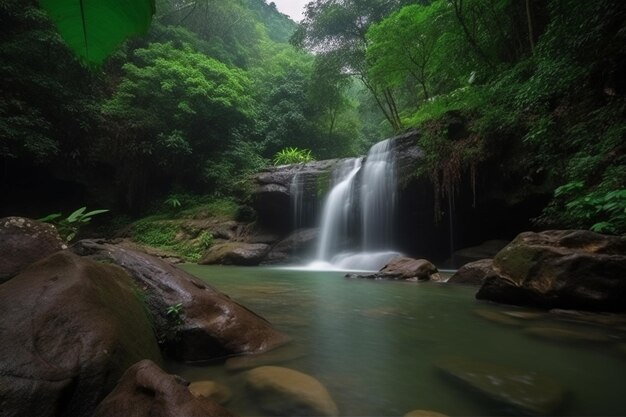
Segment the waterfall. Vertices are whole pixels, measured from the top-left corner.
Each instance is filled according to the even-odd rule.
[[[316,261],[308,266],[313,269],[343,269],[378,270],[399,253],[392,250],[393,227],[396,196],[396,184],[395,165],[393,161],[393,144],[389,139],[375,145],[371,148],[363,166],[360,158],[343,161],[335,172],[333,186],[325,201],[321,222],[321,230],[318,244]],[[351,250],[346,250],[349,243],[353,243]]]
[[[293,224],[293,229],[296,230],[302,227],[303,222],[304,210],[303,200],[304,196],[304,184],[303,177],[300,171],[297,171],[294,175],[290,184],[290,202],[292,214]]]
[[[392,243],[392,236],[394,216],[394,211],[396,200],[396,178],[392,144],[389,139],[376,144],[370,149],[364,166],[361,189],[362,246],[364,251],[389,248]]]
[[[321,228],[317,254],[318,261],[330,261],[330,256],[347,235],[349,222],[354,202],[353,193],[353,181],[361,166],[361,158],[345,160],[340,165],[335,177],[335,184],[328,196],[323,211]]]

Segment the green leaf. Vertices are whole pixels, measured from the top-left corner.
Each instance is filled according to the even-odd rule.
[[[99,210],[94,210],[84,214],[84,215],[82,216],[87,218],[95,216],[95,215],[105,213],[109,211],[108,209],[97,209]]]
[[[78,209],[69,215],[66,220],[67,222],[72,223],[83,217],[83,214],[86,209],[86,207],[83,207]]]
[[[46,216],[42,218],[38,219],[38,221],[43,222],[50,222],[59,218],[59,217],[63,217],[61,213],[55,213]]]
[[[149,27],[155,10],[154,0],[40,0],[41,7],[45,9],[55,23],[62,37],[75,54],[89,64],[99,65],[128,37],[145,34]]]

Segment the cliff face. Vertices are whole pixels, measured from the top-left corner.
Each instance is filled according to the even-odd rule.
[[[518,189],[503,183],[502,177],[494,167],[485,167],[476,184],[476,197],[474,197],[469,178],[463,180],[458,193],[452,202],[442,198],[439,216],[435,216],[435,190],[429,178],[417,177],[417,169],[422,160],[422,153],[418,145],[419,133],[413,131],[393,138],[398,184],[398,204],[395,217],[394,234],[395,249],[412,256],[427,258],[439,263],[451,259],[454,267],[453,253],[460,249],[478,245],[486,241],[497,239],[510,240],[522,231],[532,229],[530,219],[539,215],[547,200],[548,196],[539,192],[533,192],[520,196]],[[342,160],[334,159],[301,164],[272,167],[254,176],[254,207],[258,214],[258,221],[265,228],[279,234],[287,235],[297,227],[314,227],[318,225],[324,199],[332,185],[334,171]],[[293,183],[295,175],[302,185],[298,199],[303,215],[297,225],[293,217]],[[357,188],[361,182],[361,171],[355,179]]]

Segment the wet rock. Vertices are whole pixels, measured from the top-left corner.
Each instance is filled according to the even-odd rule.
[[[67,247],[54,226],[34,220],[20,217],[7,217],[0,219],[0,284],[15,276],[26,267],[33,263]]]
[[[150,417],[154,416],[165,417],[230,417],[234,415],[209,398],[194,396],[187,387],[187,382],[176,376],[167,374],[152,362],[146,360],[138,363],[128,369],[113,392],[108,395],[97,408],[93,417]]]
[[[380,280],[394,280],[415,281],[440,280],[437,268],[429,261],[422,259],[416,259],[399,256],[394,258],[389,262],[378,272],[374,274],[363,275],[350,273],[345,275],[346,278],[373,279]]]
[[[97,241],[83,240],[74,245],[72,250],[82,255],[98,260],[115,263],[127,270],[145,296],[145,302],[152,319],[158,337],[171,354],[178,358],[191,361],[208,360],[236,354],[253,353],[260,353],[284,344],[289,339],[273,328],[269,322],[197,278],[164,262],[145,254]],[[169,308],[181,304],[179,319],[182,323],[176,326],[167,312]],[[177,331],[172,336],[172,327]]]
[[[316,228],[298,229],[278,243],[272,248],[263,261],[264,264],[291,263],[296,263],[312,257],[306,256],[311,254],[315,247],[316,242],[320,231]]]
[[[546,313],[541,312],[527,311],[503,311],[502,314],[511,317],[526,320],[536,320],[543,319],[547,317]]]
[[[454,252],[453,256],[453,260],[456,265],[464,265],[468,263],[473,263],[488,258],[492,258],[511,242],[503,240],[490,240],[484,242],[481,244],[476,246],[464,248]]]
[[[403,417],[448,417],[448,416],[438,412],[429,410],[412,410],[404,415]]]
[[[520,326],[523,324],[514,318],[507,316],[502,313],[497,311],[487,310],[479,309],[481,310],[474,310],[473,313],[478,316],[498,324],[513,326]]]
[[[252,195],[253,206],[257,213],[259,223],[271,230],[285,232],[292,226],[290,201],[291,193],[290,186],[294,176],[298,173],[302,181],[302,205],[314,207],[319,204],[319,195],[325,194],[319,189],[329,183],[333,171],[339,160],[333,159],[331,160],[314,161],[307,163],[270,167],[254,176],[253,181],[254,189]]]
[[[61,251],[34,264],[0,287],[0,416],[91,416],[96,406],[113,388],[126,369],[134,363],[145,358],[160,361],[159,349],[149,321],[134,291],[131,279],[125,271],[117,266],[105,265],[81,258],[68,251]]]
[[[480,286],[486,277],[494,273],[493,268],[493,259],[483,259],[478,261],[472,262],[464,265],[446,282],[452,284],[473,285]]]
[[[458,358],[446,359],[437,367],[446,374],[462,384],[487,397],[513,408],[519,413],[535,415],[553,415],[564,400],[564,388],[551,378],[532,372],[513,369],[497,365]]]
[[[256,244],[240,242],[226,242],[228,243],[217,244],[213,245],[206,253],[198,264],[207,265],[217,264],[230,265],[254,266],[258,265],[269,251],[270,246],[266,244]]]
[[[275,415],[284,416],[338,416],[337,406],[324,386],[316,379],[303,373],[286,368],[270,366],[265,366],[249,371],[246,376],[247,387],[255,395],[259,402],[259,406],[264,410]]]
[[[214,381],[197,381],[190,384],[188,388],[193,395],[197,397],[202,397],[210,399],[220,404],[226,404],[232,397],[232,393],[229,388]]]
[[[553,309],[548,312],[555,316],[552,317],[562,320],[581,323],[606,326],[611,327],[618,327],[626,325],[626,314],[617,314],[595,313],[582,311]]]
[[[230,358],[226,361],[225,366],[228,371],[240,371],[270,365],[274,365],[283,363],[298,359],[306,356],[306,352],[303,348],[294,346],[285,346],[266,353],[255,355],[249,355]]]
[[[610,338],[606,334],[598,332],[569,329],[554,327],[530,327],[525,329],[524,328],[524,333],[538,338],[561,342],[568,343],[606,343],[610,341]]]
[[[527,232],[521,234],[495,257],[493,265],[495,274],[486,278],[476,297],[497,302],[520,305],[529,305],[545,308],[559,308],[617,312],[626,310],[626,236],[608,236],[588,231],[574,230],[557,230],[538,233]]]

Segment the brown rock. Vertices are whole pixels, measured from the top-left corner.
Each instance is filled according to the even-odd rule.
[[[67,248],[54,226],[34,220],[20,217],[8,217],[0,219],[0,284],[15,276],[22,270],[31,264],[54,253]]]
[[[316,228],[298,229],[292,233],[286,238],[274,245],[263,261],[264,264],[289,263],[293,263],[303,261],[314,249],[320,231]]]
[[[125,373],[115,389],[101,403],[96,410],[93,417],[148,417],[156,416],[163,417],[228,417],[235,415],[208,398],[194,396],[187,387],[187,382],[176,376],[167,374],[151,361],[145,360],[134,365]]]
[[[61,251],[32,265],[20,274],[0,287],[0,416],[91,416],[96,406],[114,387],[118,379],[130,365],[145,358],[161,361],[158,346],[148,319],[134,291],[131,278],[119,267],[100,264],[77,256],[68,251]]]
[[[357,274],[346,274],[347,278],[373,279],[382,280],[426,281],[431,280],[440,281],[440,279],[437,268],[430,262],[424,259],[416,259],[399,256],[394,258],[389,262],[378,272],[374,274],[363,275]]]
[[[265,366],[249,371],[246,376],[247,387],[255,394],[259,402],[260,407],[266,411],[276,415],[289,416],[338,416],[337,406],[326,389],[317,379],[305,374],[291,369],[271,366]]]
[[[152,316],[157,336],[173,355],[185,360],[208,360],[236,354],[253,353],[261,353],[283,344],[289,339],[273,328],[269,322],[197,278],[162,261],[145,254],[101,242],[85,240],[73,245],[72,250],[84,256],[115,263],[125,268],[145,295],[147,307]],[[179,318],[181,322],[176,328],[175,337],[169,337],[173,328],[172,318],[167,315],[168,308],[181,304]]]
[[[446,282],[452,284],[473,285],[480,286],[485,278],[493,273],[493,259],[483,259],[481,260],[465,264]]]
[[[197,381],[189,384],[189,391],[195,396],[208,398],[220,404],[225,404],[231,399],[232,393],[229,388],[214,381]]]
[[[207,265],[217,264],[230,265],[254,266],[259,264],[268,252],[270,248],[270,245],[260,243],[256,244],[240,242],[225,242],[227,243],[215,244],[209,249],[198,264]]]
[[[486,278],[476,297],[497,302],[520,305],[531,305],[540,307],[605,311],[626,311],[626,237],[608,236],[588,231],[572,230],[560,230],[537,233],[527,232],[521,234],[495,257],[493,265],[495,274]]]

